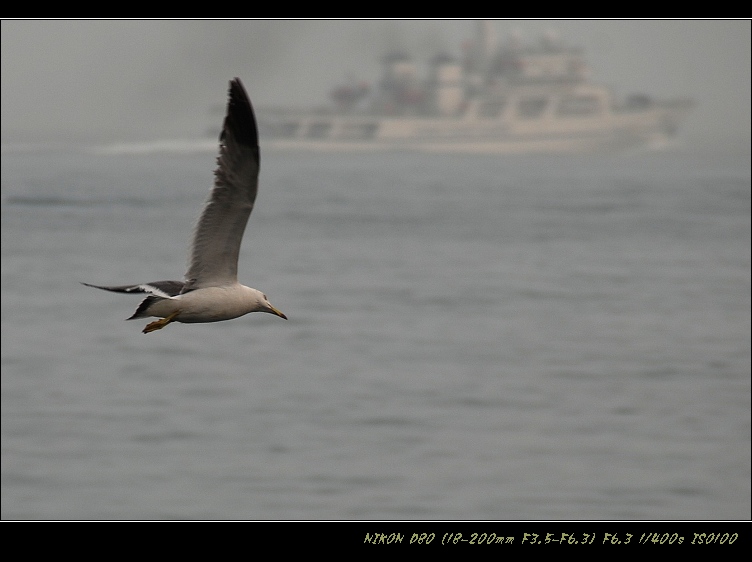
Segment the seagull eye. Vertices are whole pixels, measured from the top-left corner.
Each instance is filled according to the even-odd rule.
[[[262,294],[263,298],[268,301],[268,299],[266,295],[264,294]]]

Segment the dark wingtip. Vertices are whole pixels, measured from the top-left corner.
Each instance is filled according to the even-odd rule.
[[[240,79],[236,77],[230,80],[227,110],[221,140],[224,136],[226,131],[229,131],[237,142],[241,144],[254,147],[258,147],[258,131],[255,117],[252,105],[248,95]]]

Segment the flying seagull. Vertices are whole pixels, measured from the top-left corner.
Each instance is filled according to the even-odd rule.
[[[144,293],[148,294],[128,320],[149,317],[159,317],[143,329],[144,334],[163,328],[172,322],[201,323],[229,320],[256,311],[271,313],[285,319],[285,315],[270,304],[265,294],[258,290],[239,284],[237,278],[237,264],[242,237],[257,194],[259,163],[258,132],[252,105],[240,79],[234,78],[230,83],[227,111],[219,141],[220,147],[213,188],[195,229],[185,281],[160,281],[133,285],[101,286],[83,283],[88,286],[120,293]]]

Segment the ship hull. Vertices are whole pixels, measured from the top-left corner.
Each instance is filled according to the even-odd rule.
[[[310,114],[282,115],[266,127],[265,144],[268,148],[334,152],[411,151],[447,153],[509,154],[613,152],[642,146],[660,145],[670,139],[693,104],[685,100],[674,100],[643,110],[614,111],[589,118],[569,118],[543,117],[533,122],[473,119],[391,118]]]

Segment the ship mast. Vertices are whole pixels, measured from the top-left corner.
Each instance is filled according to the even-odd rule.
[[[479,71],[483,74],[485,74],[496,51],[497,42],[495,30],[491,21],[487,20],[480,20],[476,22],[476,36],[479,59]]]

